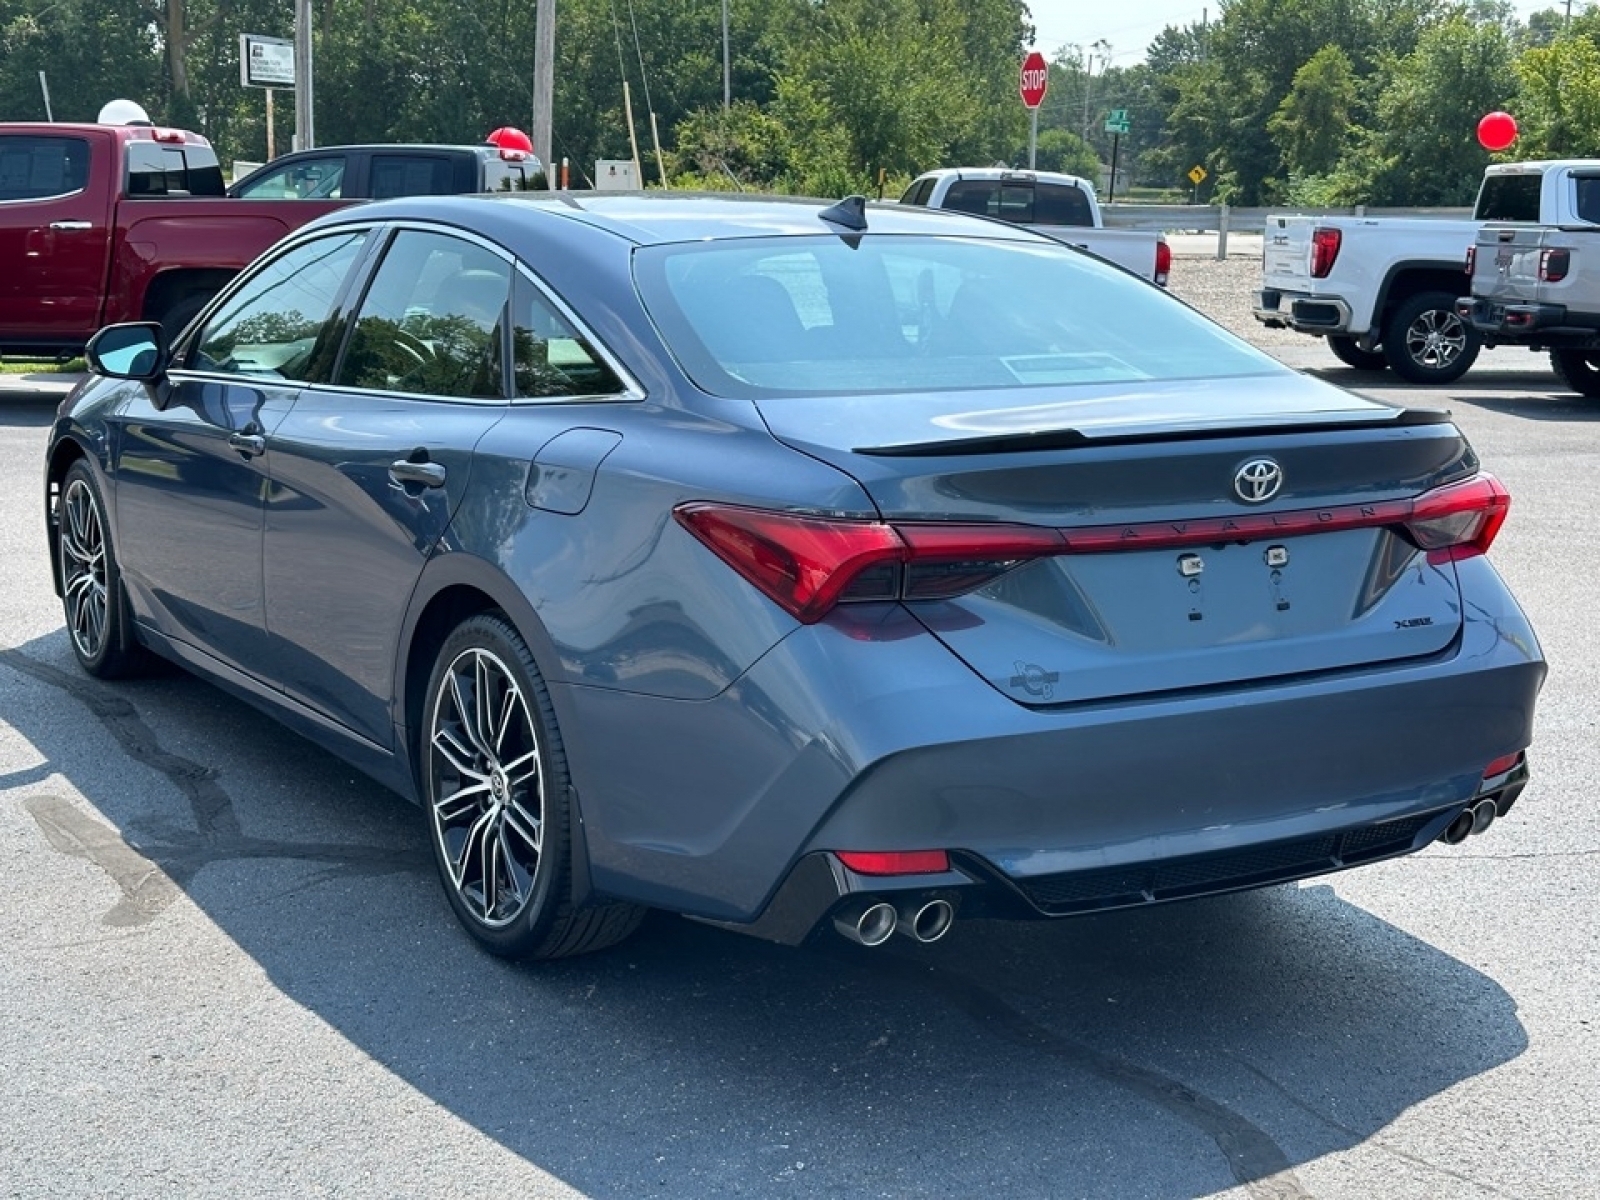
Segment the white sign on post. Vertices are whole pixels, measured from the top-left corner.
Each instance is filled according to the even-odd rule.
[[[292,89],[296,83],[294,45],[291,40],[246,34],[240,34],[240,77],[242,86]]]
[[[629,160],[602,160],[596,160],[595,183],[597,190],[639,190],[633,162]]]

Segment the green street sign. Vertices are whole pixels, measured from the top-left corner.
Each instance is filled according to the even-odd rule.
[[[1105,133],[1124,134],[1130,133],[1131,123],[1127,109],[1120,109],[1109,112],[1104,127]]]

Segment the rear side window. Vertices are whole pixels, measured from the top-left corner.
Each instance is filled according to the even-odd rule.
[[[1575,201],[1575,211],[1580,220],[1592,224],[1600,224],[1600,177],[1574,177],[1576,192]]]
[[[380,199],[416,195],[448,194],[456,191],[453,160],[437,156],[414,156],[386,154],[374,156],[371,162],[370,192],[373,199]]]
[[[517,397],[542,399],[609,396],[624,392],[624,385],[591,344],[538,288],[525,277],[517,276],[513,308],[513,362]]]
[[[82,189],[87,181],[91,147],[83,138],[23,135],[0,135],[0,201],[33,200],[69,195]]]
[[[1475,215],[1477,220],[1538,223],[1540,215],[1540,196],[1543,175],[1537,174],[1490,175],[1484,179],[1478,198]]]
[[[261,199],[337,199],[341,197],[345,163],[343,157],[323,157],[312,159],[302,159],[257,177],[239,190],[238,195],[244,198]]]
[[[219,163],[210,148],[193,144],[171,145],[152,142],[132,141],[127,144],[127,163],[128,175],[126,193],[130,198],[155,198],[173,196],[223,196],[227,192]]]
[[[1035,203],[1033,223],[1042,225],[1087,227],[1093,225],[1093,217],[1088,198],[1081,188],[1071,185],[1048,183],[1038,183],[1035,188]]]
[[[504,397],[501,333],[510,287],[510,269],[505,261],[484,248],[456,237],[405,229],[395,237],[363,299],[336,382],[348,386],[446,397],[497,399]]]

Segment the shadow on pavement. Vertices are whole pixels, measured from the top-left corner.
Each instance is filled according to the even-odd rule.
[[[99,684],[75,670],[60,632],[0,654],[12,725],[47,762],[0,782],[57,852],[93,860],[122,890],[104,924],[157,923],[184,893],[288,995],[429,1100],[591,1197],[762,1195],[785,1183],[824,1196],[1064,1195],[1188,1198],[1243,1184],[1250,1197],[1306,1198],[1296,1166],[1370,1140],[1409,1108],[1520,1055],[1527,1043],[1510,996],[1484,974],[1314,885],[1042,925],[965,922],[934,948],[903,942],[873,952],[829,938],[801,951],[778,948],[667,916],[652,917],[635,940],[602,956],[528,968],[484,956],[457,927],[434,878],[418,811],[209,686],[183,674],[123,685]],[[136,762],[171,783],[137,797],[119,783]],[[229,746],[224,764],[200,763],[169,747]],[[71,697],[91,721],[60,721],[61,699]],[[64,775],[82,797],[52,793],[54,775]]]

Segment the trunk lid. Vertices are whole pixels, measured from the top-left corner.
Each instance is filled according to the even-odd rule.
[[[1036,707],[1367,666],[1438,653],[1452,644],[1461,624],[1461,607],[1453,563],[1435,564],[1388,526],[1305,532],[1333,515],[1410,497],[1472,472],[1476,463],[1462,436],[1441,414],[1384,406],[1287,372],[1270,376],[1151,385],[1141,393],[1086,387],[1071,401],[1050,400],[995,409],[993,393],[795,399],[761,405],[774,436],[853,475],[889,522],[1003,523],[1097,532],[1103,549],[1034,560],[955,600],[909,601],[906,606],[978,675],[1019,703]],[[1248,465],[1265,460],[1280,472],[1281,489],[1262,503],[1246,503],[1235,484]],[[1192,539],[1182,546],[1141,548],[1173,531]]]

